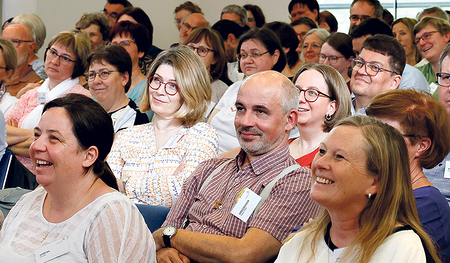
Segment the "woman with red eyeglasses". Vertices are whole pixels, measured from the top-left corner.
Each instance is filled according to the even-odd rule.
[[[151,123],[131,127],[117,134],[107,161],[118,180],[119,189],[124,192],[136,203],[144,203],[152,205],[171,206],[175,201],[185,180],[195,169],[200,162],[218,156],[218,140],[216,132],[212,127],[205,123],[201,122],[205,114],[211,98],[210,76],[200,58],[187,45],[166,50],[160,53],[150,68],[147,87],[144,92],[140,106],[140,110],[144,112],[152,109],[155,114]]]

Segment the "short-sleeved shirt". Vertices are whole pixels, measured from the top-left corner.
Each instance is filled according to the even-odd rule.
[[[257,228],[265,231],[281,242],[297,226],[315,217],[319,209],[319,205],[310,198],[311,176],[311,169],[304,167],[299,168],[279,179],[271,190],[270,195],[265,201],[256,215],[251,215],[247,222],[242,221],[232,214],[231,210],[242,190],[248,188],[259,195],[268,184],[286,168],[296,163],[289,153],[289,147],[286,145],[254,160],[244,167],[241,167],[245,158],[245,152],[241,150],[238,156],[223,167],[199,193],[199,191],[206,178],[218,167],[230,159],[224,158],[211,159],[202,163],[186,181],[179,198],[170,211],[163,226],[172,225],[180,227],[189,212],[189,223],[185,230],[197,232],[240,238],[244,236],[248,228]],[[215,209],[216,201],[224,203]]]

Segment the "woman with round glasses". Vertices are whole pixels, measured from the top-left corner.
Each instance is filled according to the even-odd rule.
[[[425,17],[417,23],[414,28],[415,42],[419,51],[425,59],[427,59],[429,63],[419,67],[418,68],[424,75],[429,84],[436,83],[435,73],[439,72],[439,61],[440,55],[449,41],[450,39],[450,25],[447,21],[440,18],[430,17]],[[433,95],[438,100],[438,89],[438,87]]]
[[[139,105],[143,93],[147,86],[147,80],[145,75],[141,72],[140,63],[140,59],[144,57],[149,48],[150,44],[147,30],[143,25],[131,22],[132,21],[122,21],[118,23],[111,29],[109,37],[111,44],[123,46],[129,54],[132,60],[132,65],[131,84],[126,96]]]
[[[152,65],[149,73],[148,86],[145,90],[140,108],[144,112],[151,108],[154,112],[153,122],[147,124],[130,127],[117,134],[111,152],[108,156],[107,161],[118,180],[119,188],[123,191],[136,203],[144,203],[153,205],[170,206],[174,203],[186,178],[190,175],[200,162],[217,156],[218,142],[217,135],[214,129],[207,124],[200,121],[204,116],[210,101],[211,95],[210,79],[205,67],[199,57],[189,47],[182,46],[166,50],[160,53]]]
[[[194,50],[200,57],[206,67],[207,71],[210,72],[212,93],[211,101],[217,104],[229,86],[220,79],[224,74],[226,78],[226,58],[224,46],[221,36],[217,31],[209,28],[197,28],[192,31],[187,38],[185,44]]]
[[[263,27],[262,29],[256,28],[248,31],[241,36],[237,49],[238,54],[236,56],[239,63],[239,69],[243,72],[246,77],[262,71],[271,70],[282,72],[286,64],[286,57],[280,42],[278,38],[272,30]],[[236,108],[235,104],[239,88],[245,80],[236,82],[228,88],[207,121],[217,130],[219,138],[219,153],[225,153],[240,146],[237,137],[234,125],[234,121],[236,113]]]
[[[319,62],[319,55],[321,51],[322,44],[323,44],[325,40],[330,34],[326,29],[320,28],[316,28],[311,30],[310,30],[305,36],[303,40],[301,57],[303,57],[305,63],[312,62]]]
[[[148,118],[146,114],[140,112],[133,100],[126,97],[126,93],[131,85],[131,79],[132,63],[131,58],[126,50],[122,47],[118,45],[107,45],[105,46],[100,46],[92,52],[88,58],[89,70],[86,77],[89,85],[90,91],[93,96],[112,118],[115,133],[123,129],[136,125],[148,123]]]
[[[350,91],[350,80],[351,72],[349,71],[351,64],[351,59],[355,57],[353,49],[351,37],[346,34],[342,33],[333,33],[328,37],[326,38],[323,45],[322,44],[321,52],[319,55],[319,63],[329,65],[336,69],[341,75],[344,79]]]
[[[290,143],[290,153],[301,166],[305,166],[311,168],[311,163],[319,149],[319,145],[324,139],[328,133],[339,120],[350,115],[350,109],[351,101],[350,94],[344,80],[338,71],[331,66],[314,63],[307,63],[298,70],[293,81],[299,91],[299,101],[297,126],[299,131],[300,136]]]
[[[41,86],[33,89],[24,94],[19,100],[14,107],[5,117],[7,124],[7,142],[16,155],[18,160],[33,173],[34,169],[29,154],[29,147],[33,141],[34,135],[33,130],[39,122],[44,105],[49,101],[63,96],[68,93],[77,93],[92,97],[88,90],[79,84],[79,77],[83,75],[87,68],[87,59],[90,53],[90,40],[88,35],[79,30],[63,31],[51,39],[44,56],[44,61],[45,71],[48,77]]]

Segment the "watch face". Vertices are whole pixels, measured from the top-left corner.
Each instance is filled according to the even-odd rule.
[[[163,235],[172,236],[174,233],[175,235],[176,229],[176,227],[172,226],[168,226],[164,228],[163,231]]]

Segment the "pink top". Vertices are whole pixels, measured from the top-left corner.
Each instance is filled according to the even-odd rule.
[[[11,119],[15,119],[18,123],[18,127],[20,127],[22,123],[25,119],[38,104],[37,100],[38,90],[39,86],[23,94],[16,104],[15,104],[14,108],[9,111],[5,116],[6,121]],[[68,93],[75,93],[84,95],[93,98],[89,91],[82,86],[78,84],[73,86]],[[31,158],[17,155],[17,159],[27,168],[32,172],[35,173],[31,160]]]

